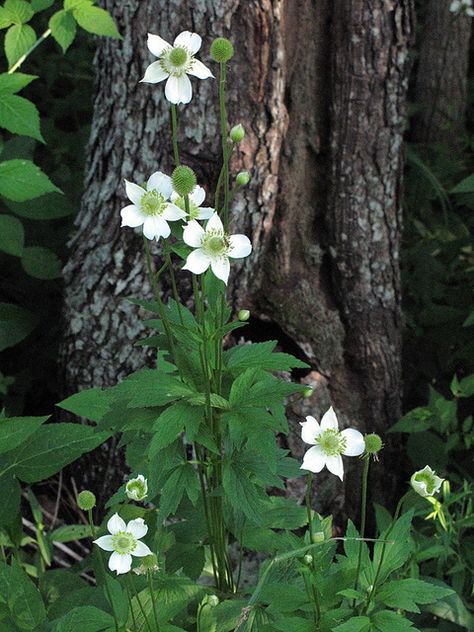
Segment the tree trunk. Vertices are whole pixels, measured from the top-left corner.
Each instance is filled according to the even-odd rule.
[[[251,338],[279,336],[281,345],[307,359],[313,370],[302,379],[316,387],[312,399],[292,403],[293,428],[288,441],[296,456],[302,453],[298,423],[305,414],[318,414],[332,401],[344,421],[381,434],[400,414],[400,292],[398,258],[400,235],[400,190],[402,170],[402,135],[408,67],[407,52],[411,26],[411,0],[343,0],[339,2],[302,0],[226,0],[210,5],[202,0],[167,0],[167,11],[155,12],[153,2],[108,0],[105,5],[114,14],[125,41],[100,40],[96,60],[98,78],[84,197],[66,271],[63,359],[64,393],[94,386],[108,386],[147,361],[142,348],[132,346],[142,329],[137,308],[123,299],[150,293],[144,274],[140,240],[129,230],[120,229],[119,209],[125,204],[123,178],[139,181],[158,168],[168,172],[172,169],[168,115],[162,87],[137,83],[150,59],[146,50],[146,31],[158,33],[169,40],[186,27],[205,35],[202,61],[213,36],[231,37],[236,49],[229,74],[228,98],[230,123],[243,122],[248,132],[232,167],[251,171],[252,182],[235,201],[235,226],[253,238],[254,254],[234,269],[229,291],[235,307],[251,307],[253,318],[247,335]],[[196,169],[200,183],[208,187],[215,182],[218,166],[217,115],[215,105],[216,82],[194,82],[198,94],[179,114],[184,162]],[[333,479],[320,488],[318,504],[353,511],[350,495]],[[183,274],[181,290],[188,296],[187,278]],[[289,485],[294,493],[302,493],[297,483]]]
[[[450,2],[443,0],[430,0],[425,7],[426,13],[421,22],[418,62],[414,92],[415,103],[420,106],[420,110],[414,121],[413,132],[413,140],[424,143],[437,142],[445,142],[451,145],[457,145],[456,138],[464,129],[467,100],[467,85],[472,18],[464,14],[456,15],[449,11]]]

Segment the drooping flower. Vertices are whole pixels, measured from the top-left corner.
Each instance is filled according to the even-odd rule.
[[[146,189],[136,184],[126,181],[126,193],[132,204],[125,207],[121,210],[122,226],[137,227],[143,225],[143,234],[149,239],[167,238],[171,232],[168,222],[183,219],[187,216],[184,211],[170,201],[172,193],[172,185],[170,177],[158,171],[153,174],[148,180]]]
[[[167,79],[165,90],[165,95],[168,101],[174,104],[189,103],[192,97],[192,86],[188,74],[201,79],[206,79],[214,76],[210,70],[201,62],[194,57],[201,47],[202,39],[198,34],[187,31],[183,31],[176,37],[172,46],[157,35],[148,33],[148,50],[159,59],[147,67],[144,78],[140,81],[154,84]]]
[[[313,446],[305,454],[301,468],[316,473],[320,472],[325,466],[331,472],[343,480],[343,466],[342,455],[349,456],[359,456],[365,451],[364,437],[358,430],[351,428],[339,431],[337,417],[332,407],[323,415],[320,425],[313,416],[306,416],[306,422],[301,423],[302,428],[301,437],[304,442]]]
[[[186,211],[186,206],[184,197],[180,197],[174,190],[171,196],[171,201],[177,206],[185,212],[187,220],[209,220],[215,211],[212,207],[202,207],[201,205],[204,201],[206,196],[205,191],[201,186],[197,185],[188,197],[189,214]]]
[[[146,534],[149,529],[142,518],[139,518],[129,521],[127,525],[124,520],[116,513],[108,520],[107,527],[110,535],[101,536],[93,542],[102,549],[106,551],[112,551],[108,564],[110,570],[114,571],[118,574],[124,574],[130,571],[132,562],[132,556],[139,557],[144,557],[153,554],[147,545],[140,541]]]
[[[224,230],[222,222],[217,213],[214,213],[208,221],[205,229],[195,220],[190,220],[185,227],[183,233],[184,242],[195,249],[188,256],[183,269],[189,270],[195,274],[203,274],[211,265],[212,273],[227,284],[230,270],[229,258],[243,258],[251,254],[252,246],[250,240],[243,234],[227,235]]]
[[[423,497],[430,497],[439,491],[444,480],[444,479],[437,476],[435,472],[427,464],[423,469],[416,472],[412,475],[410,482],[412,487],[416,493]]]
[[[126,494],[129,499],[137,501],[141,501],[145,499],[148,491],[147,480],[143,475],[138,475],[137,477],[129,480],[126,485]]]

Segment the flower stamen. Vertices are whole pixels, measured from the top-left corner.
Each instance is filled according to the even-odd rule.
[[[327,429],[319,434],[315,439],[317,445],[319,445],[321,449],[326,456],[336,456],[342,454],[346,448],[347,440],[337,429]]]

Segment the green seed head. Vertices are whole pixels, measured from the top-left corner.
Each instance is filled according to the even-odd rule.
[[[178,68],[183,65],[184,65],[188,58],[188,54],[186,50],[180,47],[177,47],[172,49],[170,53],[168,58],[170,62],[174,67]]]
[[[240,310],[238,313],[238,320],[244,322],[249,320],[250,316],[250,311],[248,310]]]
[[[242,124],[238,124],[231,129],[230,134],[230,138],[233,143],[238,143],[242,141],[245,136],[245,130]]]
[[[183,196],[189,195],[195,187],[197,182],[195,173],[192,169],[186,166],[177,166],[173,172],[172,177],[172,184],[174,189],[178,195]]]
[[[94,508],[96,504],[96,497],[92,492],[87,490],[82,490],[79,494],[77,498],[77,503],[80,509],[84,511],[88,511]]]
[[[364,436],[366,454],[372,455],[376,455],[383,447],[383,443],[379,435],[374,433]]]
[[[234,53],[234,49],[232,43],[228,39],[224,38],[218,38],[213,41],[211,48],[211,56],[213,60],[220,63],[224,63],[228,61],[232,58]]]
[[[313,556],[309,554],[306,554],[303,559],[304,564],[308,566],[312,564],[313,560]]]
[[[241,187],[245,186],[249,183],[250,179],[250,176],[248,172],[244,171],[241,172],[240,171],[236,177],[236,181],[237,185]]]

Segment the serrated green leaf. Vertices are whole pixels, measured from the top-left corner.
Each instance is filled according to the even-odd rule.
[[[37,431],[40,427],[50,416],[44,416],[42,417],[13,417],[0,419],[0,454],[7,452],[16,448],[31,435]]]
[[[74,213],[74,209],[65,196],[58,193],[50,193],[38,197],[34,199],[23,202],[14,202],[10,200],[5,203],[9,209],[18,216],[40,221],[55,219],[66,217]]]
[[[465,178],[449,191],[453,194],[466,193],[470,193],[474,192],[474,174],[473,174]]]
[[[150,369],[144,369],[134,373],[126,378],[124,381],[113,389],[116,394],[125,398],[129,398],[128,407],[141,407],[162,406],[182,398],[186,396],[193,395],[194,391],[180,381],[175,377],[159,371]]]
[[[12,23],[17,24],[23,24],[29,21],[34,14],[34,11],[30,3],[25,0],[6,0],[4,4],[4,9],[8,14],[10,18]]]
[[[35,13],[45,10],[50,7],[54,4],[55,0],[31,0],[31,5]]]
[[[71,11],[62,10],[54,14],[49,21],[49,25],[53,37],[61,47],[64,53],[65,53],[75,38],[77,29],[75,20]]]
[[[7,472],[0,476],[0,526],[10,525],[15,522],[19,513],[20,507],[21,487],[18,481],[12,472]]]
[[[381,534],[380,538],[382,541],[387,539],[387,543],[381,542],[376,542],[374,549],[374,568],[378,568],[384,550],[383,561],[379,575],[379,581],[382,582],[394,571],[401,567],[410,555],[413,547],[410,537],[411,523],[414,511],[410,510],[399,518],[387,538],[387,531]]]
[[[56,405],[61,408],[75,414],[80,417],[86,418],[92,421],[99,422],[110,409],[112,401],[112,396],[110,390],[103,390],[98,388],[84,390],[74,394]]]
[[[0,585],[2,588],[1,600],[5,605],[18,630],[34,630],[43,622],[46,617],[46,611],[39,591],[21,568],[14,557],[9,567],[4,562],[0,562]]]
[[[197,474],[190,463],[180,463],[169,475],[162,489],[160,504],[160,519],[164,520],[170,515],[174,514],[185,493],[194,505],[200,493],[200,487]]]
[[[11,94],[12,95],[3,95],[0,101],[0,126],[12,133],[31,137],[42,142],[44,142],[40,129],[40,120],[38,111],[35,105],[23,97]]]
[[[257,368],[272,371],[288,371],[294,368],[308,368],[308,365],[288,354],[274,352],[277,342],[275,341],[267,341],[262,343],[255,343],[237,346],[232,348],[224,353],[224,360],[229,370],[236,373],[249,368]]]
[[[60,619],[55,622],[52,632],[72,632],[72,630],[81,630],[81,632],[100,632],[103,630],[114,630],[114,620],[112,616],[106,612],[94,606],[80,606],[74,608]]]
[[[20,342],[29,335],[36,325],[36,318],[32,313],[17,305],[6,303],[0,303],[0,351],[13,346]]]
[[[15,24],[9,28],[5,36],[4,47],[9,67],[10,68],[26,53],[27,53],[36,41],[36,34],[32,27],[26,24]]]
[[[389,428],[389,432],[397,432],[416,433],[425,431],[433,426],[432,421],[433,413],[428,407],[419,407],[410,411],[391,427]]]
[[[153,426],[155,433],[150,443],[149,454],[151,459],[156,458],[158,452],[175,441],[185,428],[190,429],[193,436],[195,435],[204,418],[203,410],[198,407],[182,402],[178,402],[169,406],[156,420]]]
[[[368,632],[370,629],[370,618],[363,616],[358,616],[356,617],[352,617],[344,623],[333,628],[333,632]]]
[[[71,524],[73,525],[66,525],[58,528],[48,534],[49,541],[55,542],[66,543],[90,537],[91,535],[91,531],[90,526],[82,524],[78,525]]]
[[[55,191],[59,193],[59,190],[40,169],[33,162],[26,160],[15,159],[0,162],[0,195],[17,202],[21,202],[32,199],[46,193]]]
[[[242,512],[248,517],[250,521],[258,525],[262,524],[263,520],[265,496],[261,490],[251,481],[246,471],[237,463],[231,461],[225,460],[223,464],[223,485],[228,503],[231,505],[238,514]]]
[[[381,632],[419,632],[419,629],[413,627],[413,623],[405,617],[392,611],[385,610],[378,612],[371,616],[372,628],[374,631]]]
[[[13,94],[17,92],[31,83],[31,82],[38,77],[35,75],[30,75],[18,72],[8,74],[10,73],[4,73],[0,74],[0,95]]]
[[[106,36],[117,38],[121,38],[114,21],[110,14],[103,9],[93,6],[81,6],[73,10],[74,17],[79,25],[84,29],[89,32],[97,35]]]
[[[22,223],[16,218],[9,215],[0,215],[0,250],[8,254],[15,256],[21,256],[24,243],[24,231]]]
[[[52,251],[46,248],[36,246],[24,248],[21,260],[23,268],[27,274],[35,278],[46,280],[52,280],[62,277],[62,263],[58,256]]]
[[[392,608],[405,610],[410,612],[419,613],[418,604],[430,604],[450,595],[454,593],[451,589],[428,583],[418,579],[403,579],[389,582],[380,588],[376,596],[378,601]]]
[[[92,7],[93,5],[93,0],[64,0],[64,9],[66,10],[70,10],[79,8],[83,8]]]

